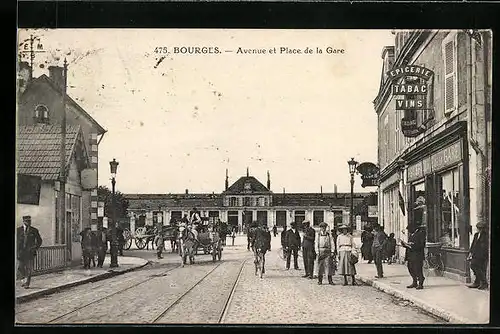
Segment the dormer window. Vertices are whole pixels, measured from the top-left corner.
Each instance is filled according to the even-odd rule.
[[[48,108],[44,105],[37,105],[35,108],[34,115],[35,121],[38,123],[43,123],[48,124],[49,122],[49,112]]]

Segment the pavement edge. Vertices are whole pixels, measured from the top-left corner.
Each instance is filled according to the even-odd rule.
[[[37,291],[27,295],[16,297],[16,304],[24,303],[28,301],[32,300],[64,290],[76,286],[99,281],[124,274],[144,267],[151,263],[147,261],[143,264],[139,265],[123,270],[116,271],[112,270],[108,271],[105,273],[97,275],[81,280],[68,283],[60,286],[49,288],[43,290]]]
[[[392,295],[396,297],[410,302],[419,308],[445,321],[450,323],[465,324],[474,324],[475,322],[452,313],[438,307],[436,307],[412,295],[401,292],[382,282],[375,280],[369,279],[358,274],[356,278],[364,283],[373,287],[385,293]]]

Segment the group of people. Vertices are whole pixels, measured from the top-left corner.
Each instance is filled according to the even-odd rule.
[[[84,228],[82,232],[80,232],[83,263],[84,269],[91,269],[91,261],[93,267],[96,267],[95,260],[97,256],[97,267],[102,269],[107,249],[108,251],[108,242],[112,243],[116,241],[117,245],[111,244],[113,250],[115,246],[119,256],[123,256],[123,251],[125,240],[123,233],[123,229],[117,224],[115,231],[116,231],[116,239],[112,238],[112,230],[104,227],[100,225],[94,232],[90,227]]]
[[[383,270],[382,263],[386,261],[389,265],[393,263],[396,251],[396,241],[393,232],[388,236],[384,231],[383,227],[376,223],[375,226],[367,225],[361,235],[361,240],[362,244],[361,248],[362,258],[370,263],[374,262],[377,269],[377,278],[383,278]]]
[[[336,272],[344,277],[344,285],[348,285],[348,277],[351,277],[351,281],[352,285],[357,285],[355,278],[356,273],[356,269],[355,265],[358,260],[358,255],[356,246],[349,228],[347,225],[343,225],[338,228],[339,236],[335,230],[327,231],[328,224],[323,222],[319,225],[320,230],[317,234],[315,229],[310,226],[310,221],[303,221],[303,236],[302,241],[296,223],[292,223],[289,231],[285,227],[281,235],[281,242],[283,250],[283,254],[286,260],[286,270],[290,270],[290,263],[292,255],[294,260],[294,269],[299,271],[298,260],[298,253],[301,246],[305,273],[303,277],[309,279],[314,279],[314,270],[315,262],[317,262],[318,270],[317,276],[319,285],[323,284],[323,279],[326,275],[329,284],[334,286],[333,277]]]

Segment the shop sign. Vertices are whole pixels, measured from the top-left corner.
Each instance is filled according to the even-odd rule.
[[[357,171],[361,174],[362,183],[361,187],[378,186],[379,184],[379,168],[374,164],[370,162],[365,162],[361,164],[357,167]]]
[[[376,205],[370,206],[372,205],[368,206],[368,217],[373,218],[379,217],[378,216],[378,206]]]
[[[457,142],[423,159],[423,160],[409,166],[407,170],[407,177],[408,181],[412,181],[420,178],[433,172],[436,172],[444,168],[457,163],[462,160],[462,141],[457,141]]]
[[[407,170],[407,177],[408,181],[412,181],[423,177],[424,176],[423,172],[423,168],[422,161],[420,161],[410,166],[409,166]]]
[[[396,100],[396,110],[402,110],[404,115],[401,121],[401,128],[405,137],[414,137],[425,131],[426,127],[418,123],[417,118],[418,113],[427,110],[431,110],[428,105],[428,96],[429,86],[428,82],[433,78],[433,71],[424,67],[415,65],[408,65],[399,67],[387,72],[388,78],[393,82],[392,89],[393,95],[403,97]]]

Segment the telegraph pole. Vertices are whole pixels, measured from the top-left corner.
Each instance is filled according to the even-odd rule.
[[[67,67],[67,62],[65,57],[64,61],[63,80],[62,99],[61,130],[60,162],[59,189],[59,225],[60,223],[59,233],[60,241],[65,240],[67,251],[67,262],[71,261],[71,231],[70,226],[67,226],[66,217],[66,194],[65,190],[66,178],[66,114]]]

